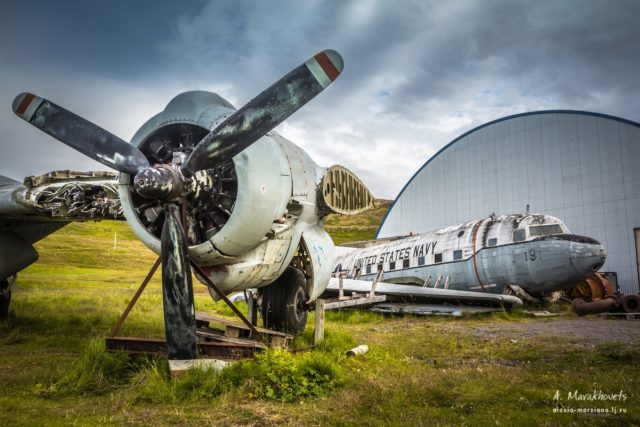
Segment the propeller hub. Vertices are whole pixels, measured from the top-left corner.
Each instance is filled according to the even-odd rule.
[[[183,183],[179,171],[168,165],[159,165],[154,167],[146,167],[137,172],[133,180],[135,191],[144,198],[152,199],[167,200],[179,196],[183,187]]]

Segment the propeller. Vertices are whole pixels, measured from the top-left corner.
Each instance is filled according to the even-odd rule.
[[[183,166],[182,173],[188,177],[198,170],[209,169],[216,165],[232,158],[279,124],[326,88],[342,72],[343,64],[341,56],[334,50],[324,50],[291,71],[242,107],[224,121],[201,140]]]
[[[100,127],[50,101],[29,93],[22,93],[13,100],[13,110],[15,114],[44,132],[91,158],[111,168],[128,173],[135,173],[139,170],[149,166],[147,159],[140,150]]]
[[[191,274],[185,234],[179,213],[194,173],[200,170],[212,169],[231,159],[255,142],[320,93],[339,76],[343,69],[343,60],[338,52],[331,50],[324,50],[298,66],[235,112],[198,142],[184,164],[165,164],[152,166],[140,150],[100,127],[50,101],[30,93],[22,93],[14,99],[13,110],[19,117],[72,148],[113,169],[133,175],[134,191],[144,198],[162,201],[164,205],[165,219],[161,236],[161,247],[164,314],[169,359],[192,359],[196,357],[195,315]]]
[[[165,221],[162,229],[161,240],[162,277],[164,318],[167,341],[167,350],[169,359],[178,360],[190,360],[196,358],[196,327],[194,301],[190,264],[184,230],[178,216],[178,208],[176,204],[169,203],[164,205]]]

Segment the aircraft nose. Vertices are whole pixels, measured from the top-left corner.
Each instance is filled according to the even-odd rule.
[[[572,265],[576,272],[586,278],[590,277],[598,271],[606,261],[606,250],[602,244],[598,243],[583,243],[573,242],[571,246],[570,259]]]

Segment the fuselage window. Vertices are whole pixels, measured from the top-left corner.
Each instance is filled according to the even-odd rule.
[[[550,225],[529,226],[529,234],[532,236],[544,235],[555,234],[562,234],[563,232],[559,224],[548,224]]]
[[[456,260],[461,260],[462,258],[462,250],[455,250],[453,253],[453,259]]]
[[[513,241],[516,242],[520,242],[526,240],[526,233],[524,229],[515,229],[513,233]]]
[[[394,270],[396,267],[395,268],[396,263],[394,262],[390,262],[389,268],[390,270]]]
[[[368,265],[366,268],[366,274],[371,274],[371,265]]]
[[[442,261],[442,253],[437,253],[439,254],[435,254],[434,259],[435,257],[435,263],[441,263]]]
[[[488,239],[488,246],[496,246],[497,244],[497,238],[492,238]]]
[[[403,261],[403,269],[405,268],[409,268],[409,261],[410,260],[406,259],[404,260]]]
[[[422,266],[423,265],[425,264],[425,257],[423,256],[419,256],[418,259],[418,265]]]

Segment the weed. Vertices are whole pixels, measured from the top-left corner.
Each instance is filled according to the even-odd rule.
[[[99,395],[110,392],[125,384],[131,375],[136,369],[136,362],[131,360],[125,352],[106,352],[104,340],[100,339],[93,339],[86,347],[77,363],[70,373],[57,382],[47,386],[38,383],[33,390],[35,395],[51,397],[66,395],[74,393]]]
[[[326,319],[332,321],[343,323],[354,324],[377,322],[384,321],[384,315],[366,310],[350,309],[346,309],[344,310],[332,310],[326,312]]]
[[[246,381],[246,387],[252,397],[272,399],[288,402],[302,398],[323,396],[339,382],[339,368],[335,360],[330,355],[320,352],[312,352],[302,355],[293,355],[286,351],[278,349],[270,349],[258,355],[251,363],[254,369],[249,370],[249,377]]]

